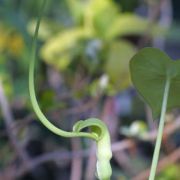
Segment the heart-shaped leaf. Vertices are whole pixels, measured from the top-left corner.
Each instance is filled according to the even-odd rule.
[[[165,85],[166,81],[169,76],[170,80],[170,87],[167,106],[167,110],[171,110],[172,108],[180,106],[180,60],[174,61],[168,56],[163,52],[158,49],[154,48],[145,48],[141,50],[131,59],[130,63],[130,67],[131,77],[133,83],[137,90],[148,104],[149,104],[152,109],[153,115],[156,117],[160,114],[162,103]]]

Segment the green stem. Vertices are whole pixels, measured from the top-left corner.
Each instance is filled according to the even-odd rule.
[[[168,77],[166,81],[164,93],[162,105],[160,121],[159,125],[157,138],[154,152],[153,157],[151,168],[149,179],[150,180],[154,180],[156,172],[156,170],[158,162],[160,150],[162,138],[164,126],[165,119],[165,115],[167,106],[168,97],[170,86],[170,78]]]
[[[110,164],[110,160],[112,156],[110,138],[109,134],[108,129],[104,123],[100,120],[95,118],[91,118],[84,121],[79,121],[73,126],[73,130],[72,132],[68,132],[61,129],[52,124],[46,117],[41,110],[38,103],[35,91],[34,78],[35,72],[36,54],[37,40],[40,23],[47,0],[42,0],[42,4],[35,31],[33,39],[31,57],[32,55],[31,60],[29,68],[29,88],[30,98],[32,105],[33,108],[36,114],[43,125],[48,129],[54,133],[60,136],[67,137],[85,137],[90,138],[96,141],[97,145],[97,157],[98,161],[97,162],[97,170],[98,176],[101,180],[105,179],[109,179],[112,173],[111,167]],[[92,129],[92,131],[88,133],[84,132],[79,132],[83,129],[87,127]]]
[[[54,125],[47,119],[43,113],[40,108],[36,97],[34,81],[34,74],[35,68],[36,54],[37,40],[40,24],[45,6],[47,2],[47,0],[43,0],[39,16],[38,15],[38,19],[35,31],[32,44],[32,51],[31,56],[32,54],[29,70],[29,89],[30,97],[32,104],[33,108],[41,123],[54,133],[61,136],[66,137],[87,137],[93,139],[97,141],[97,136],[91,133],[79,132],[68,132],[60,129]]]

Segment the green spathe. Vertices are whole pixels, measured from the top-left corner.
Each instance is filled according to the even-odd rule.
[[[168,101],[167,106],[167,110],[170,110],[175,107],[180,106],[180,62],[179,60],[175,61],[174,61],[168,56],[163,52],[158,49],[154,48],[149,48],[149,47],[141,50],[131,59],[130,64],[131,78],[134,85],[138,91],[144,99],[150,106],[152,110],[154,118],[160,115],[163,97],[165,85],[167,78],[170,78],[170,87]]]
[[[109,180],[111,176],[112,172],[112,167],[111,169],[110,161],[112,157],[111,145],[110,138],[108,130],[106,126],[101,120],[94,118],[90,118],[84,121],[78,121],[73,127],[73,131],[79,133],[77,132],[81,132],[81,130],[87,127],[89,127],[94,135],[97,136],[96,145],[97,143],[96,157],[97,155],[97,161],[96,165],[98,178],[101,180]]]

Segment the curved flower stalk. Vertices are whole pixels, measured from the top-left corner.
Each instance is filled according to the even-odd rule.
[[[51,131],[56,134],[60,136],[69,138],[72,137],[84,137],[92,139],[96,141],[97,147],[97,174],[99,179],[102,180],[109,180],[111,176],[112,172],[110,162],[110,160],[112,156],[110,139],[109,132],[105,124],[100,120],[95,118],[91,118],[84,121],[79,121],[73,126],[73,130],[72,132],[68,132],[61,129],[57,127],[49,121],[43,113],[40,108],[36,97],[34,81],[35,64],[36,58],[36,50],[38,33],[41,20],[42,16],[47,0],[43,0],[43,2],[40,11],[33,39],[32,48],[31,60],[29,68],[29,88],[30,98],[32,105],[33,108],[37,116],[43,125]],[[85,128],[89,128],[91,132],[82,132],[81,130]]]
[[[79,132],[83,129],[89,127],[91,130],[92,134],[96,136],[99,140],[96,140],[97,148],[96,154],[97,158],[97,163],[96,165],[98,178],[102,180],[109,180],[112,173],[111,165],[110,164],[110,160],[112,156],[111,145],[110,139],[109,132],[106,126],[101,120],[94,118],[90,118],[84,121],[78,121],[73,127],[73,131],[75,132]]]

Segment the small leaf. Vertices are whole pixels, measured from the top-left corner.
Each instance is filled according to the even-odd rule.
[[[104,39],[105,39],[108,34],[109,29],[111,28],[112,22],[114,22],[118,16],[118,9],[115,3],[111,0],[92,0],[89,7],[90,12],[92,12],[93,17],[93,21],[95,29],[96,32],[98,36]]]
[[[77,1],[71,0],[67,0],[67,4],[73,19],[76,23],[80,23],[83,17],[84,12],[87,8],[87,6],[89,3],[81,1],[82,0],[75,0]]]
[[[166,80],[169,76],[171,79],[171,81],[168,101],[167,106],[167,110],[171,110],[172,108],[180,106],[180,62],[179,60],[175,61],[174,61],[168,56],[163,52],[158,49],[154,48],[145,48],[141,50],[131,59],[130,64],[130,66],[131,78],[134,85],[138,91],[144,99],[150,106],[152,109],[153,115],[156,117],[160,114],[165,85]]]

